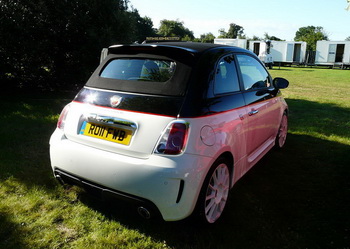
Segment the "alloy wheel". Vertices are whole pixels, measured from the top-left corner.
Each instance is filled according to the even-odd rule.
[[[227,201],[229,191],[230,181],[230,173],[228,167],[225,163],[220,163],[215,169],[212,174],[210,178],[205,197],[205,209],[204,211],[206,220],[210,223],[214,223],[221,215],[223,211]]]

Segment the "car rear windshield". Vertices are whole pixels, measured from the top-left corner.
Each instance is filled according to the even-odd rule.
[[[176,63],[173,61],[161,60],[149,59],[122,58],[118,59],[115,59],[109,62],[105,68],[101,71],[100,77],[105,78],[121,80],[138,81],[166,82],[171,79],[175,71]]]
[[[166,96],[184,96],[190,76],[192,71],[192,67],[183,63],[168,57],[150,54],[124,55],[120,55],[110,54],[99,66],[95,71],[86,84],[87,87],[139,94],[148,94]]]

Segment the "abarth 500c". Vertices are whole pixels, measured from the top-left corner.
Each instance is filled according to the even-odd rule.
[[[147,218],[158,213],[166,222],[184,219],[194,213],[210,224],[216,222],[223,212],[228,199],[229,191],[239,179],[273,147],[283,148],[287,137],[288,107],[279,90],[288,87],[288,81],[282,78],[272,79],[265,67],[255,55],[247,50],[230,46],[195,43],[174,42],[152,44],[118,45],[109,47],[108,54],[72,102],[64,108],[59,118],[56,129],[50,138],[50,154],[52,169],[56,178],[65,183],[80,185],[104,197],[113,197],[132,201],[141,215]]]

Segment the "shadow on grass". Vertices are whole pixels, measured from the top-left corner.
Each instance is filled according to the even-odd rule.
[[[350,243],[350,204],[349,200],[350,192],[350,161],[349,146],[300,135],[289,135],[285,150],[270,152],[244,177],[231,190],[229,203],[226,212],[218,224],[210,225],[201,224],[192,219],[176,222],[150,221],[144,220],[137,215],[136,208],[120,203],[110,204],[97,202],[88,195],[82,196],[81,201],[113,220],[117,221],[128,227],[144,233],[159,241],[166,241],[169,246],[176,248],[346,248]],[[331,156],[323,152],[333,151]]]
[[[290,113],[289,114],[289,126],[291,130],[300,133],[315,133],[326,136],[336,136],[346,138],[350,138],[350,108],[342,108],[334,104],[329,103],[325,104],[299,99],[286,99],[289,106]]]
[[[29,190],[37,187],[44,189],[47,193],[53,192],[57,185],[52,175],[49,158],[49,138],[55,127],[57,116],[68,101],[67,99],[58,99],[52,95],[41,96],[16,95],[14,96],[1,96],[0,105],[1,112],[0,119],[1,128],[0,133],[1,148],[0,157],[0,188],[6,189],[6,179],[14,179],[23,184],[25,189]],[[0,210],[0,248],[28,248],[24,240],[28,235],[28,226],[24,223],[15,223],[13,217],[8,215],[14,213],[6,207]],[[6,194],[19,198],[19,194],[15,194],[17,190],[15,186],[10,192]]]
[[[55,128],[58,115],[61,111],[67,100],[58,100],[47,98],[36,99],[21,97],[2,99],[0,103],[0,107],[2,111],[0,118],[1,127],[0,134],[2,148],[0,158],[0,181],[9,177],[14,177],[19,179],[29,187],[46,183],[50,186],[49,176],[52,175],[49,165],[49,147],[48,143],[51,134]]]
[[[133,207],[120,203],[101,203],[87,194],[81,196],[81,201],[91,208],[101,213],[110,219],[119,222],[129,228],[137,230],[159,241],[166,241],[168,245],[175,248],[347,248],[350,243],[350,201],[350,149],[348,145],[315,138],[309,136],[289,134],[285,150],[269,152],[232,190],[226,212],[221,221],[214,225],[202,225],[190,219],[178,222],[147,221],[140,218]],[[42,100],[31,102],[16,101],[1,103],[3,114],[0,118],[0,122],[4,125],[1,134],[3,149],[0,165],[0,181],[9,177],[15,177],[28,187],[40,186],[46,188],[49,192],[55,188],[56,183],[53,179],[49,162],[48,139],[55,126],[55,120],[46,119],[45,117],[59,113],[65,101]],[[322,104],[301,100],[289,99],[291,131],[313,130],[326,135],[348,136],[347,128],[349,123],[344,114],[349,114],[349,110],[329,104]],[[21,248],[21,229],[15,234],[7,230],[17,226],[9,221],[8,217],[0,214],[0,222],[4,228],[0,231],[0,237],[6,238]]]
[[[316,70],[310,69],[304,69],[300,71],[307,72],[314,72]]]
[[[285,68],[277,66],[274,66],[273,69],[269,69],[270,72],[270,70],[279,71],[292,71],[292,69]]]
[[[22,248],[26,248],[25,244],[21,241],[21,236],[17,236],[20,234],[24,234],[23,229],[22,231],[21,225],[18,225],[11,222],[6,215],[1,212],[0,213],[0,225],[1,223],[0,230],[0,247],[3,248],[16,248],[20,249]]]

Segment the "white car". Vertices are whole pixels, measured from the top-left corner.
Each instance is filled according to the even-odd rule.
[[[228,198],[230,188],[274,146],[282,147],[286,141],[288,109],[279,89],[288,87],[288,81],[281,78],[272,79],[265,67],[255,55],[247,50],[229,46],[197,43],[173,42],[136,45],[119,45],[109,47],[107,56],[72,102],[65,107],[60,116],[57,127],[50,139],[50,153],[52,169],[56,178],[63,183],[79,185],[104,197],[114,197],[132,201],[140,214],[146,218],[159,213],[165,221],[174,221],[186,218],[196,211],[207,223],[214,223],[221,216]]]

